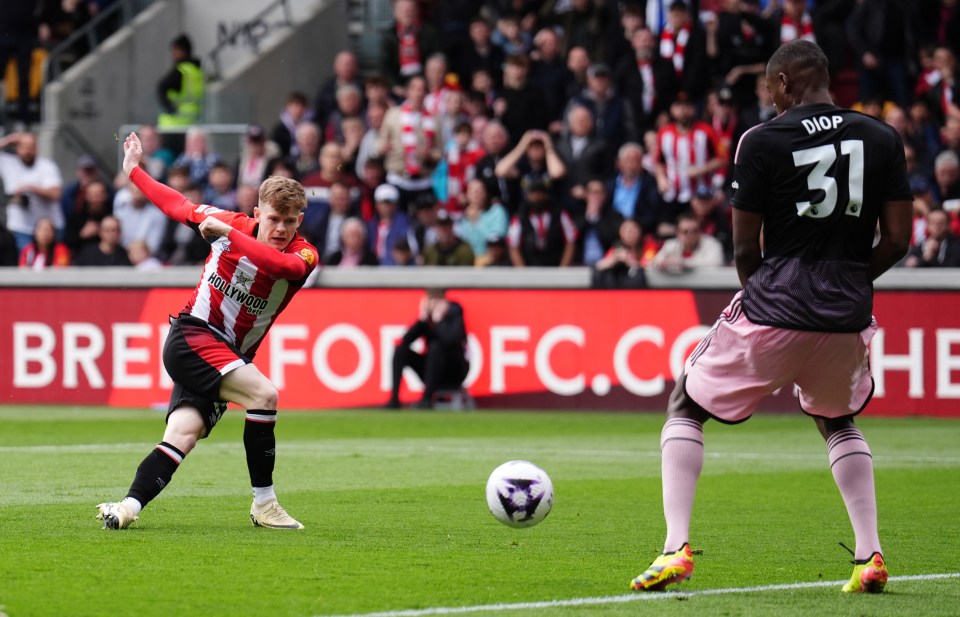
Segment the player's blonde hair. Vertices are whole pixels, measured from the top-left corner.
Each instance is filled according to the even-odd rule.
[[[259,191],[259,202],[270,203],[279,214],[300,213],[308,206],[304,188],[300,183],[292,179],[279,176],[269,176],[261,185]]]

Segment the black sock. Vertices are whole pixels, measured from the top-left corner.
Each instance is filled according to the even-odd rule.
[[[252,487],[265,487],[272,486],[273,482],[272,478],[275,462],[275,446],[276,442],[274,432],[277,410],[253,410],[247,411],[243,437],[249,474]]]
[[[152,452],[145,457],[139,466],[127,496],[135,499],[144,507],[160,493],[169,482],[185,456],[183,453],[169,443],[161,442]]]

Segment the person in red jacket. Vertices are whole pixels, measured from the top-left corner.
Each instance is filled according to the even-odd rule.
[[[303,529],[303,525],[287,514],[278,502],[273,486],[278,390],[251,362],[266,333],[319,262],[318,251],[297,233],[307,203],[304,189],[297,181],[271,176],[262,183],[253,217],[191,202],[180,193],[154,180],[140,166],[143,146],[133,132],[125,139],[123,170],[148,199],[173,220],[191,227],[212,245],[198,286],[177,318],[172,319],[163,354],[165,368],[174,381],[163,439],[140,464],[128,494],[122,501],[98,504],[98,517],[107,529],[125,529],[137,518],[142,508],[160,493],[198,440],[207,437],[231,402],[247,410],[243,439],[254,497],[250,515],[253,525],[277,529]]]

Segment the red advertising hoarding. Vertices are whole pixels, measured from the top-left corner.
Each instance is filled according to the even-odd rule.
[[[661,410],[684,360],[732,296],[732,292],[650,291],[454,290],[448,296],[464,306],[470,338],[471,370],[466,383],[481,407],[558,408]],[[179,312],[190,292],[184,289],[132,290],[110,289],[2,289],[0,293],[0,393],[8,404],[95,404],[137,407],[165,405],[171,385],[162,367],[161,352],[170,313]],[[280,389],[282,409],[307,409],[376,406],[386,401],[393,345],[415,318],[422,291],[410,290],[311,289],[300,292],[263,342],[255,363]],[[953,292],[898,291],[877,293],[875,309],[881,328],[871,345],[871,361],[877,392],[867,412],[888,415],[960,416],[960,294]],[[761,406],[771,410],[797,409],[793,393],[784,390]],[[406,400],[414,398],[419,385],[411,372],[404,386]]]

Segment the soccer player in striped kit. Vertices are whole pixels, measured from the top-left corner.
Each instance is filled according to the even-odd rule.
[[[124,529],[137,519],[141,509],[161,492],[198,440],[207,437],[231,402],[247,410],[243,438],[254,497],[250,514],[253,525],[276,529],[300,529],[304,526],[287,514],[277,501],[273,486],[278,389],[250,362],[268,330],[319,262],[317,250],[296,233],[308,201],[299,182],[272,176],[260,186],[259,203],[252,217],[192,203],[176,191],[154,180],[139,166],[142,155],[141,141],[132,132],[124,142],[123,172],[167,216],[192,228],[212,245],[200,282],[187,304],[172,324],[163,351],[164,366],[174,381],[163,440],[141,463],[125,500],[98,505],[98,517],[107,529]]]

